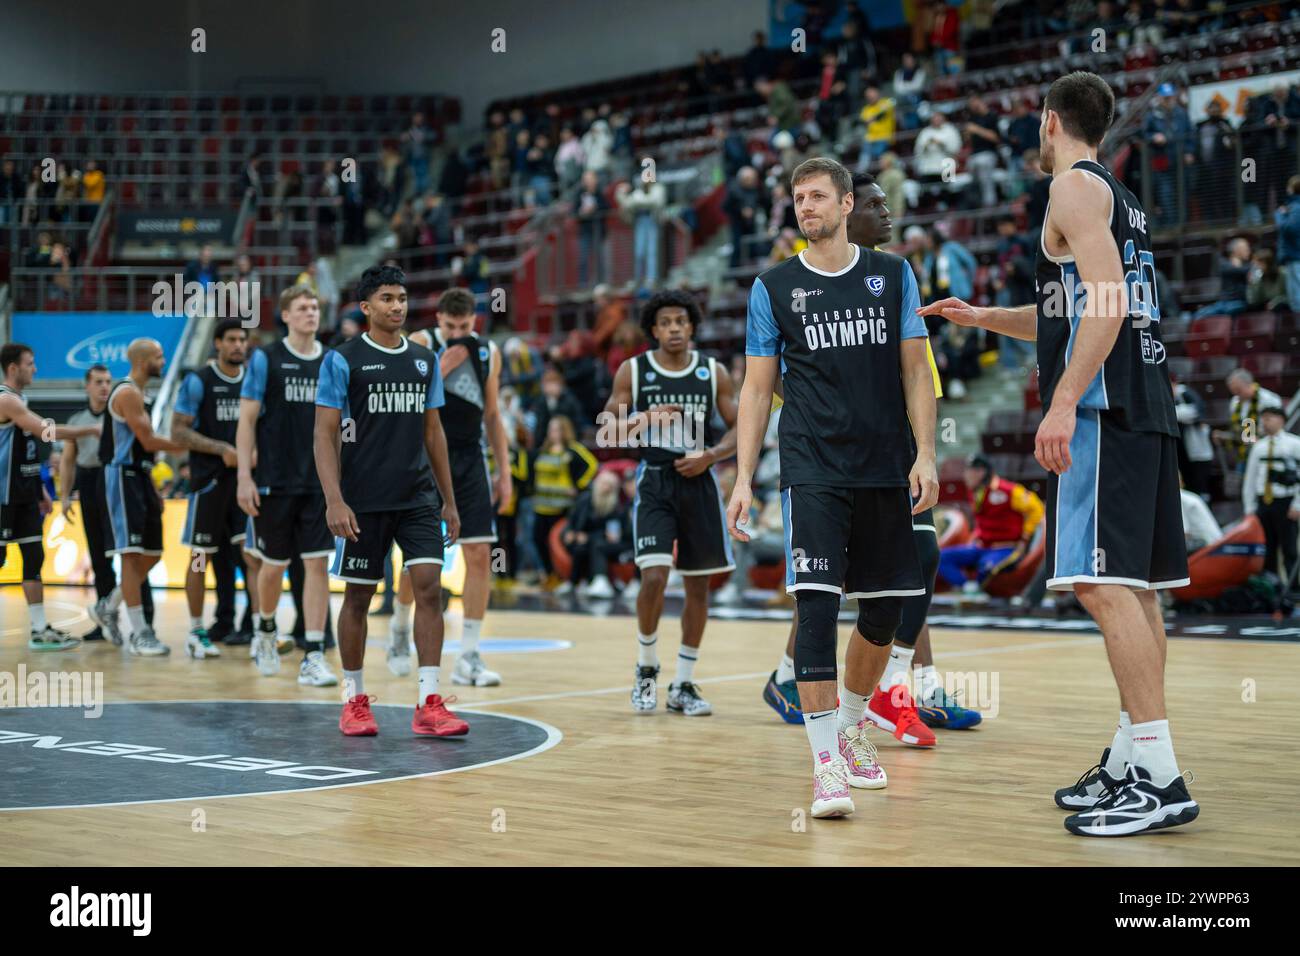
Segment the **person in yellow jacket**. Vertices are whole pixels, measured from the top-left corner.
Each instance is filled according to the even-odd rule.
[[[578,494],[590,484],[599,469],[594,455],[576,440],[573,422],[565,415],[555,415],[548,421],[546,438],[532,456],[529,465],[533,477],[532,496],[534,519],[533,539],[547,576],[546,585],[549,591],[560,585],[552,563],[549,547],[549,536],[554,526],[566,516]]]

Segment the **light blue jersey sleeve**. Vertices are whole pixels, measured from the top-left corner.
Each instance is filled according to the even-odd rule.
[[[780,330],[773,315],[769,293],[761,279],[755,279],[750,292],[747,314],[746,331],[746,354],[756,356],[777,356],[782,350],[782,339]]]
[[[268,365],[265,352],[258,348],[253,352],[248,364],[241,390],[241,398],[262,402],[265,394]]]
[[[902,338],[926,337],[928,333],[924,320],[916,313],[921,305],[916,277],[910,265],[905,263],[902,271],[903,275],[901,330]]]
[[[441,408],[445,403],[444,388],[439,362],[435,357],[426,399],[425,409]]]
[[[178,393],[174,408],[175,413],[196,418],[203,400],[205,389],[202,379],[194,372],[189,372],[183,381]]]
[[[347,401],[350,373],[347,361],[337,351],[329,351],[320,367],[316,400],[316,405],[343,410],[347,407]]]

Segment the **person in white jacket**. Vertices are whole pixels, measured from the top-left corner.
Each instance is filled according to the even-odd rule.
[[[662,184],[644,175],[638,178],[635,188],[623,182],[617,187],[616,196],[621,211],[633,226],[634,252],[634,267],[633,282],[638,289],[652,288],[658,279],[658,256],[660,241],[660,223],[667,204],[666,191]]]
[[[945,114],[936,110],[930,116],[929,124],[918,133],[914,146],[915,171],[923,181],[934,181],[944,179],[946,169],[948,182],[956,172],[956,159],[962,147],[961,135],[956,126],[950,122]]]
[[[1279,402],[1263,405],[1259,410],[1260,435],[1250,447],[1242,489],[1244,513],[1257,515],[1265,534],[1265,571],[1278,573],[1287,582],[1295,573],[1297,558],[1297,536],[1300,531],[1300,437],[1285,430],[1285,414]],[[1279,572],[1277,561],[1280,553],[1285,568]]]

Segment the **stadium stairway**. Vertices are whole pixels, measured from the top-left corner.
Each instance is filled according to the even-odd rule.
[[[992,411],[1023,408],[1026,379],[1023,375],[1005,377],[998,364],[984,365],[982,376],[966,383],[967,395],[960,401],[945,398],[940,401],[936,434],[936,451],[940,463],[949,458],[963,459],[981,450],[981,435]]]

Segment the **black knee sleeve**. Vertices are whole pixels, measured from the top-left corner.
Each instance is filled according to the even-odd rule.
[[[901,618],[895,637],[896,642],[908,647],[914,647],[926,620],[933,595],[939,559],[939,551],[936,535],[927,530],[914,532],[923,577],[926,587],[926,594],[903,598]]]
[[[796,678],[801,681],[837,680],[837,622],[840,600],[837,594],[812,590],[801,590],[796,599],[798,622],[794,655]]]
[[[893,641],[901,619],[904,598],[895,596],[870,599],[859,599],[858,606],[857,630],[870,643],[877,646],[889,646]]]
[[[40,581],[44,557],[44,550],[42,540],[21,543],[19,547],[23,562],[23,581]]]

